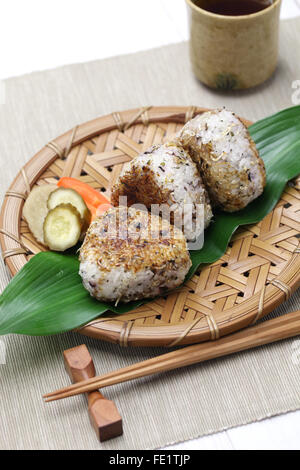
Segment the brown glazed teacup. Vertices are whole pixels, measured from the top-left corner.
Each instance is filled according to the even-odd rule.
[[[261,84],[271,76],[276,69],[278,58],[278,43],[281,0],[273,0],[272,4],[265,9],[253,14],[238,16],[225,16],[212,13],[206,10],[208,0],[186,0],[189,12],[190,28],[190,54],[193,70],[198,79],[211,88],[227,90],[238,89],[246,89]]]

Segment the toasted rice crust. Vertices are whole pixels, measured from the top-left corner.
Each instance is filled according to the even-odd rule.
[[[186,151],[182,148],[177,146],[173,143],[169,143],[161,146],[154,146],[144,153],[135,158],[131,163],[129,168],[113,188],[111,199],[113,205],[118,206],[120,196],[127,196],[129,206],[136,203],[144,204],[149,210],[152,204],[167,204],[175,213],[179,210],[184,210],[185,205],[188,211],[188,205],[192,206],[192,213],[194,218],[199,214],[200,206],[204,205],[204,228],[208,226],[212,217],[212,212],[208,196],[196,166]],[[188,240],[195,240],[200,234],[194,226],[184,226],[184,232]],[[170,222],[174,223],[174,217],[172,217]],[[199,232],[204,230],[199,228]]]
[[[95,220],[90,227],[80,251],[80,272],[84,286],[92,296],[104,301],[120,301],[127,302],[143,298],[154,297],[177,287],[183,282],[191,264],[186,242],[183,233],[178,229],[159,217],[133,208],[119,207],[111,209]],[[115,220],[115,233],[109,230]],[[129,227],[130,229],[124,231],[124,227]],[[159,233],[159,237],[154,235]]]
[[[264,164],[258,153],[256,146],[251,138],[247,129],[239,118],[229,111],[223,110],[216,110],[198,116],[187,123],[177,137],[178,143],[188,150],[192,158],[198,165],[199,170],[209,193],[212,203],[229,212],[238,211],[262,194],[266,181],[266,177]],[[214,132],[216,128],[223,131],[218,133]]]

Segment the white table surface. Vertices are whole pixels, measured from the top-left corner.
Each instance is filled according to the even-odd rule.
[[[184,0],[59,0],[11,0],[1,3],[0,43],[2,48],[0,71],[0,79],[55,67],[62,65],[98,59],[148,49],[182,41],[188,39],[188,29],[186,15],[186,8]],[[167,448],[184,450],[201,449],[219,450],[224,449],[295,449],[300,450],[300,411],[297,411],[212,435],[178,444]],[[282,15],[284,19],[300,16],[300,0],[283,0]],[[144,21],[139,21],[146,18],[149,26],[155,23],[155,34],[147,32]]]

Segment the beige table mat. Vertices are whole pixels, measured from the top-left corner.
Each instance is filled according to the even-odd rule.
[[[167,444],[192,438],[300,408],[299,384],[300,380],[300,356],[294,349],[297,344],[291,340],[204,364],[109,388],[105,393],[117,403],[124,420],[124,436],[100,445],[97,441],[89,423],[85,398],[77,397],[46,405],[41,401],[41,395],[69,382],[63,367],[62,350],[85,342],[93,355],[98,373],[103,373],[167,351],[160,349],[126,349],[71,333],[53,337],[39,338],[12,336],[4,338],[7,350],[6,365],[0,365],[0,449],[135,449],[156,448]],[[281,53],[280,64],[276,75],[262,87],[248,92],[224,94],[210,91],[196,81],[190,70],[187,42],[146,52],[46,71],[6,80],[6,104],[0,106],[0,199],[17,171],[44,144],[77,124],[113,111],[148,105],[195,105],[213,107],[224,105],[243,116],[255,120],[292,105],[292,82],[300,78],[300,19],[282,23]],[[300,298],[297,292],[289,302],[277,309],[276,315],[300,308]],[[8,284],[9,277],[2,262],[0,269],[0,291]]]

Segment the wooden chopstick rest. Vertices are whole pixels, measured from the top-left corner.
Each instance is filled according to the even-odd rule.
[[[87,394],[89,416],[98,438],[102,442],[115,437],[119,436],[123,434],[122,419],[114,402],[105,398],[99,391],[94,391]],[[94,364],[86,345],[82,345],[63,351],[65,367],[73,383],[77,383],[96,376]]]
[[[221,357],[238,352],[243,351],[285,339],[300,335],[300,310],[266,321],[262,323],[221,338],[219,340],[203,343],[193,345],[158,356],[109,373],[101,376],[86,380],[83,384],[73,385],[48,393],[43,396],[46,402],[49,402],[92,391],[97,389],[121,383],[161,372],[167,371]]]

